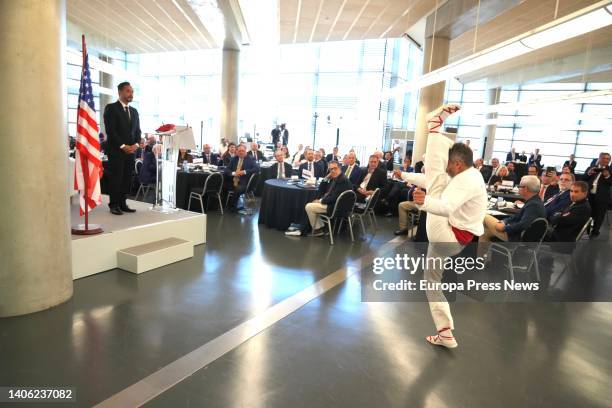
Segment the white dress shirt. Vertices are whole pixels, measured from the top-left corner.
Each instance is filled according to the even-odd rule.
[[[474,168],[469,168],[452,178],[442,193],[440,198],[436,199],[426,194],[424,204],[419,208],[427,212],[448,218],[450,225],[458,229],[467,231],[477,236],[484,234],[483,221],[485,217],[488,204],[488,199],[485,184],[479,171]]]

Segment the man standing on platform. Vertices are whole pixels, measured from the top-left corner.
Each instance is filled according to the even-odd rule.
[[[120,215],[127,212],[132,213],[136,211],[128,207],[126,203],[126,196],[130,188],[134,167],[134,153],[138,149],[141,136],[138,111],[128,105],[133,99],[133,89],[129,82],[123,82],[118,85],[119,100],[106,106],[103,115],[107,137],[106,153],[108,157],[108,164],[110,199],[109,205],[111,214]]]
[[[280,126],[280,134],[282,139],[281,139],[284,146],[288,146],[289,132],[286,128],[286,124],[284,123],[283,122]]]
[[[605,152],[600,154],[599,159],[596,165],[589,168],[585,171],[589,188],[589,198],[593,216],[594,224],[591,233],[592,239],[599,235],[600,228],[605,218],[611,198],[610,190],[612,183],[610,168],[610,154]]]

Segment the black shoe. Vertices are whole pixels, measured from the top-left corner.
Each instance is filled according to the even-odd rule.
[[[394,231],[394,235],[398,235],[396,236],[403,235],[407,235],[408,231],[406,228],[402,228],[404,229],[399,229]]]
[[[122,205],[119,207],[120,211],[121,211],[125,213],[133,213],[137,211],[135,210],[130,208],[126,205]]]
[[[119,207],[112,207],[110,210],[111,214],[116,215],[123,215],[123,213]]]

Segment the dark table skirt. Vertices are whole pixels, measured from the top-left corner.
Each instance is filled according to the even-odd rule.
[[[194,188],[203,188],[206,180],[210,173],[206,172],[191,172],[177,171],[176,190],[176,208],[187,209],[188,207],[190,191]],[[196,211],[200,209],[199,205],[194,205],[191,210]]]
[[[286,180],[272,179],[265,181],[261,200],[261,204],[258,223],[265,225],[270,228],[275,228],[279,230],[286,230],[293,223],[309,226],[308,220],[305,210],[305,205],[315,199],[317,194],[317,188],[303,188],[287,184]]]

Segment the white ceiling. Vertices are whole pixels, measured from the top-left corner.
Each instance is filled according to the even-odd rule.
[[[219,46],[186,0],[67,0],[67,19],[91,33],[107,39],[111,43],[129,53],[144,53],[218,48]]]

